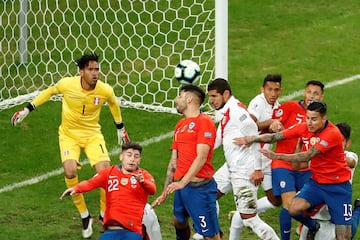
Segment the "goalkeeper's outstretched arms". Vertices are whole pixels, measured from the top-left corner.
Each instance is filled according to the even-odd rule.
[[[25,108],[21,110],[14,113],[11,119],[11,122],[13,126],[15,126],[19,123],[23,121],[24,119],[29,113],[35,109],[35,106],[31,103],[29,103]]]

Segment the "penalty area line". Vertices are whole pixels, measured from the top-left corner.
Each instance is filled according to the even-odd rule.
[[[325,84],[325,88],[330,88],[348,83],[356,80],[360,79],[360,74],[358,74],[344,79],[331,81]],[[303,95],[304,91],[305,90],[299,90],[290,94],[279,98],[279,102],[282,102],[295,99],[296,98]]]

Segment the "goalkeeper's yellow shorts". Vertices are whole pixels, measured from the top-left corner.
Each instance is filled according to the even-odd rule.
[[[67,160],[76,160],[77,162],[78,168],[81,168],[80,157],[81,150],[84,150],[85,154],[89,161],[89,162],[92,167],[99,162],[106,161],[110,161],[109,155],[106,147],[104,138],[102,134],[94,134],[90,137],[86,138],[82,137],[83,138],[77,138],[71,137],[65,134],[59,133],[59,145],[60,149],[61,161],[63,162]]]

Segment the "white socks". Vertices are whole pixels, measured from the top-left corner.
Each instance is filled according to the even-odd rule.
[[[229,237],[229,240],[239,240],[241,232],[241,230],[243,226],[244,225],[239,212],[237,210],[232,217],[231,222]]]
[[[264,212],[269,209],[275,208],[275,206],[270,202],[266,196],[263,197],[257,200],[257,213],[259,214]]]
[[[260,219],[258,215],[248,219],[243,219],[243,221],[244,225],[250,227],[254,233],[256,233],[259,238],[265,240],[280,240],[273,229],[267,224]]]

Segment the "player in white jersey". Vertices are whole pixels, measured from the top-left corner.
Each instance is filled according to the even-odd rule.
[[[214,177],[218,185],[218,198],[232,190],[233,191],[236,208],[243,221],[244,225],[249,227],[262,239],[279,239],[274,230],[267,224],[260,219],[257,213],[257,190],[263,179],[261,160],[259,153],[260,144],[256,144],[248,148],[234,144],[233,139],[239,136],[245,136],[249,134],[258,134],[258,128],[255,122],[251,117],[245,106],[233,96],[228,81],[218,78],[211,82],[207,87],[210,104],[222,115],[217,131],[216,147],[222,144],[226,161],[222,167],[215,173]]]
[[[320,223],[320,227],[319,231],[315,234],[315,240],[324,240],[322,239],[331,240],[336,240],[335,229],[335,225],[331,222],[331,218],[329,212],[328,207],[325,203],[324,205],[318,206],[312,210],[309,214]],[[339,128],[339,129],[343,136],[343,145],[345,149],[351,145],[350,135],[351,131],[351,127],[345,123],[339,123],[335,125]],[[356,153],[345,150],[345,155],[348,166],[352,169],[352,177],[353,179],[354,172],[358,162],[358,156]],[[360,212],[358,208],[357,211],[353,211],[352,239],[354,237],[359,222],[359,218]],[[301,225],[300,240],[306,240],[308,229],[306,226]]]
[[[282,91],[281,84],[282,77],[278,74],[269,74],[265,76],[261,89],[261,93],[254,97],[250,102],[248,107],[248,111],[258,127],[259,133],[264,133],[268,132],[268,129],[271,124],[275,126],[274,122],[279,120],[272,119],[273,109],[277,109],[279,105],[278,98]],[[257,201],[257,212],[261,213],[267,210],[275,207],[281,205],[281,197],[274,197],[272,190],[271,167],[271,160],[263,155],[261,155],[262,163],[262,170],[264,174],[264,179],[261,184],[262,187],[266,195]],[[239,239],[242,226],[242,221],[239,214],[232,215],[230,231],[230,239]],[[271,149],[273,144],[262,144],[261,147],[267,149]]]

